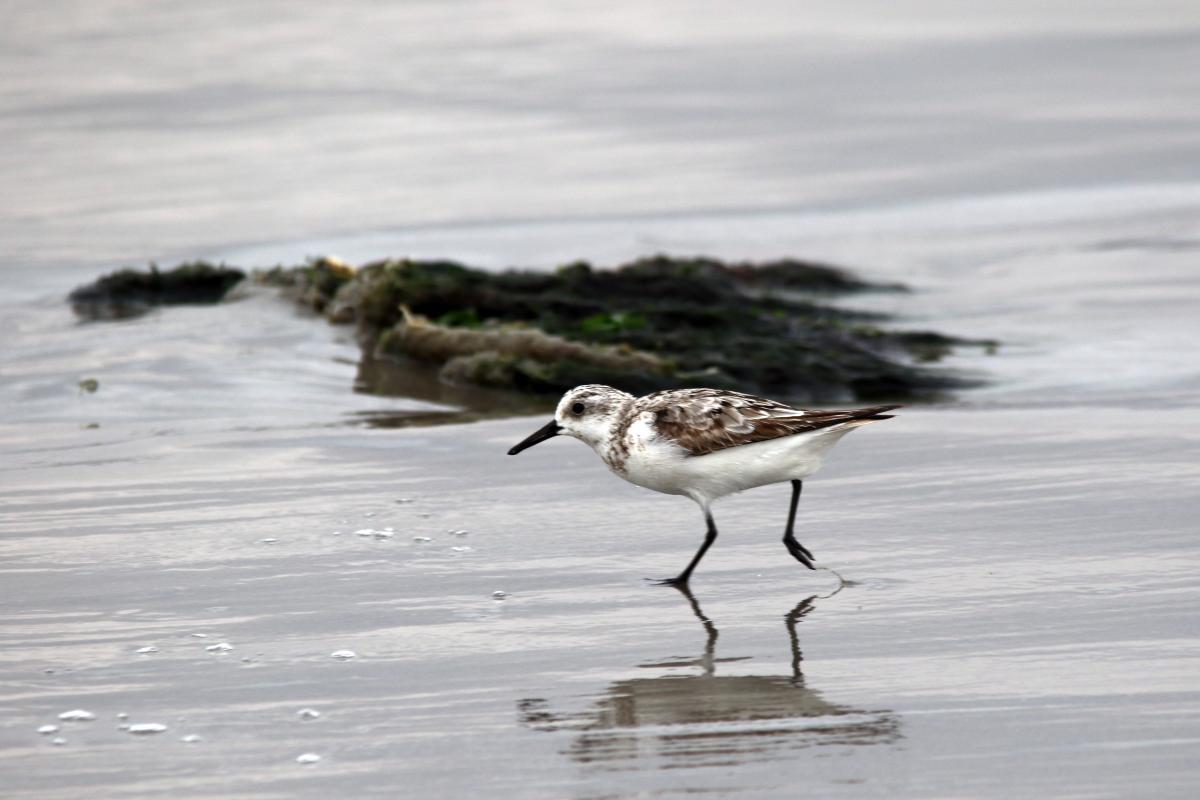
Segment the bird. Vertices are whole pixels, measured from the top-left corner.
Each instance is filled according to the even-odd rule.
[[[783,542],[789,553],[805,567],[816,570],[814,555],[794,537],[794,524],[804,479],[817,471],[831,447],[855,427],[891,418],[899,405],[882,405],[846,410],[806,410],[754,395],[722,389],[691,388],[660,391],[638,397],[610,386],[588,383],[565,392],[551,421],[507,451],[511,456],[560,435],[576,438],[590,446],[614,474],[634,484],[660,493],[687,496],[701,507],[706,527],[704,542],[680,574],[656,583],[686,588],[696,567],[719,535],[710,506],[721,497],[760,486],[790,481],[792,492]]]

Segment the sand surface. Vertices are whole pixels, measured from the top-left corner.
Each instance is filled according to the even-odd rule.
[[[102,788],[123,797],[319,797],[334,791],[455,797],[635,797],[711,791],[727,796],[1064,797],[1192,796],[1200,751],[1200,641],[1197,637],[1200,422],[1194,366],[1172,349],[1195,330],[1194,215],[1179,196],[1149,214],[1084,202],[1053,223],[1001,217],[1004,203],[983,204],[979,222],[946,228],[935,210],[870,238],[838,237],[846,219],[811,244],[897,264],[871,278],[915,277],[922,290],[899,301],[913,323],[1010,339],[996,356],[962,355],[947,365],[989,375],[990,385],[853,433],[805,488],[799,539],[856,586],[799,567],[779,543],[789,490],[765,487],[717,504],[721,537],[693,579],[694,600],[642,580],[675,574],[701,540],[701,519],[689,501],[651,494],[613,478],[583,444],[559,439],[512,458],[503,452],[544,421],[540,416],[432,427],[418,423],[454,407],[425,400],[353,394],[356,349],[350,336],[260,290],[217,307],[172,309],[124,323],[77,325],[58,297],[8,305],[9,335],[23,346],[6,352],[0,538],[6,598],[0,668],[0,761],[11,796],[74,797]],[[92,722],[58,723],[57,715],[80,707],[97,715]],[[138,737],[119,726],[165,724],[168,731]],[[74,385],[88,375],[101,381],[94,395]],[[57,723],[62,746],[36,730]],[[971,278],[954,264],[988,264]]]
[[[1200,336],[1200,160],[1195,133],[1200,27],[1194,2],[1100,3],[848,3],[822,10],[779,2],[506,4],[152,3],[66,2],[13,6],[0,33],[0,271],[0,794],[16,798],[574,797],[1190,798],[1200,783],[1200,373],[1194,351]],[[503,452],[545,420],[536,415],[443,426],[476,398],[421,381],[388,383],[394,396],[365,395],[353,337],[258,291],[213,308],[178,308],[115,324],[78,324],[63,300],[73,286],[123,264],[210,256],[253,267],[333,252],[353,261],[406,254],[548,268],[581,257],[605,265],[652,252],[826,259],[915,292],[854,298],[853,305],[896,314],[898,325],[1004,341],[996,355],[964,351],[942,365],[983,377],[984,386],[853,433],[805,488],[798,538],[855,586],[801,568],[780,545],[789,490],[767,487],[717,504],[721,536],[694,578],[692,599],[642,580],[677,573],[703,535],[694,506],[620,483],[578,442],[554,441],[511,459]],[[58,720],[81,708],[93,721]]]
[[[655,496],[618,482],[579,443],[557,440],[512,460],[502,453],[539,420],[386,431],[347,427],[202,432],[147,438],[134,448],[103,443],[6,474],[3,491],[5,612],[0,735],[8,796],[77,797],[104,787],[123,797],[318,797],[337,791],[394,797],[398,785],[418,796],[625,797],[717,790],[736,796],[1071,797],[1190,796],[1196,777],[1199,649],[1194,610],[1200,591],[1194,533],[1200,443],[1177,432],[1200,429],[1194,408],[1131,416],[1125,408],[916,409],[848,438],[802,500],[801,541],[856,584],[836,593],[833,575],[801,569],[779,544],[787,489],[764,488],[718,505],[722,535],[692,583],[708,628],[681,594],[640,580],[679,570],[700,537],[699,515],[685,500]],[[120,730],[119,712],[170,729],[146,739]],[[79,707],[97,714],[93,722],[57,723],[57,714]],[[58,723],[68,743],[55,748],[34,731]],[[323,757],[315,766],[294,763],[309,751]]]

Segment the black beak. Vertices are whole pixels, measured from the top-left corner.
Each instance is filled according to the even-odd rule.
[[[508,451],[508,455],[515,455],[528,448],[554,437],[560,433],[562,429],[555,419],[550,422],[513,447]]]

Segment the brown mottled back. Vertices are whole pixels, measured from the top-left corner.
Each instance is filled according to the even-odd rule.
[[[742,393],[711,389],[686,389],[654,393],[638,399],[632,410],[631,419],[645,412],[653,413],[655,426],[660,434],[673,440],[694,456],[704,455],[728,448],[816,430],[855,420],[889,419],[885,413],[899,406],[889,405],[839,411],[806,410],[793,408],[771,400]]]

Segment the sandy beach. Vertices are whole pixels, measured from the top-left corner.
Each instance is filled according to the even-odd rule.
[[[1107,3],[1084,21],[1055,4],[956,15],[923,3],[904,20],[877,8],[806,17],[763,3],[751,19],[583,5],[581,15],[559,16],[540,6],[515,16],[469,2],[454,21],[435,6],[373,7],[336,23],[315,3],[262,20],[234,4],[165,7],[126,18],[115,3],[15,12],[3,50],[4,168],[0,318],[0,778],[6,798],[254,798],[329,797],[631,798],[700,795],[739,798],[1193,798],[1200,778],[1200,547],[1200,376],[1192,350],[1200,330],[1200,185],[1194,131],[1197,22],[1185,6],[1163,2],[1142,9]],[[939,366],[981,378],[981,384],[849,435],[805,489],[797,535],[833,573],[805,571],[780,545],[789,489],[764,487],[717,504],[721,535],[692,580],[693,597],[646,582],[680,570],[704,533],[694,505],[621,483],[579,442],[554,441],[511,459],[504,451],[546,421],[537,401],[473,412],[463,391],[400,383],[368,394],[355,338],[263,287],[244,287],[218,306],[169,308],[121,322],[81,323],[64,300],[72,288],[126,263],[206,257],[252,268],[332,252],[354,263],[387,255],[459,258],[485,268],[550,268],[580,256],[607,265],[655,251],[751,260],[787,256],[825,260],[914,290],[838,301],[894,315],[898,325],[1001,340],[999,351],[961,350]]]

